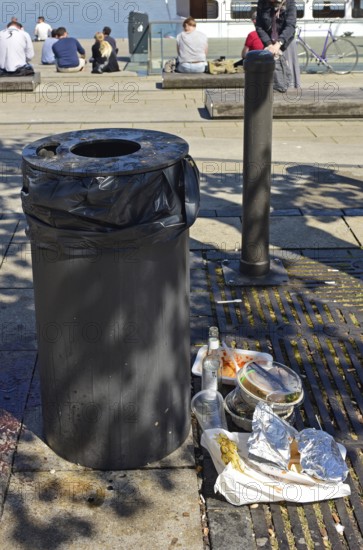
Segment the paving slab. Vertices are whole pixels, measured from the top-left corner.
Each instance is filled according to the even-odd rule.
[[[0,244],[4,257],[1,265],[0,274],[0,288],[33,288],[33,278],[31,258],[31,247],[30,242],[25,233],[26,223],[23,212],[21,211],[16,229],[9,242]],[[19,197],[17,197],[17,204],[19,201]],[[19,203],[17,208],[20,208]],[[5,205],[4,210],[6,211]]]
[[[356,166],[359,155],[359,150],[361,147],[361,141],[351,143],[349,136],[347,136],[339,142],[332,137],[327,137],[326,139],[312,140],[302,139],[300,143],[290,142],[288,136],[284,139],[281,138],[274,141],[272,145],[272,154],[273,162],[286,163],[292,163],[306,165],[317,164],[315,165],[329,166],[332,162],[338,169],[342,166]],[[332,130],[332,136],[334,135],[334,130]],[[327,121],[328,124],[332,121]]]
[[[147,550],[159,550],[163,548],[184,548],[190,550],[202,550],[199,502],[195,470],[186,469],[178,470],[155,470],[106,472],[18,472],[12,476],[3,513],[2,538],[3,545],[10,550],[57,548],[61,550],[70,549],[79,550],[129,548],[137,548]]]
[[[312,163],[283,161],[273,163],[271,167],[271,206],[275,209],[290,209],[291,207],[317,210],[322,208],[322,198],[324,202],[323,207],[325,211],[329,209],[354,208],[360,200],[362,186],[363,170],[358,168],[351,170],[337,163]],[[201,174],[201,209],[218,209],[218,216],[222,211],[231,210],[242,203],[243,162],[227,162],[220,160],[200,160],[198,164]]]
[[[0,198],[0,202],[3,213],[16,213],[20,214],[22,211],[21,205],[19,201],[19,191],[20,185],[13,185],[8,187]]]
[[[31,244],[26,241],[14,238],[12,242],[7,248],[0,271],[0,288],[33,288],[32,277],[31,250]]]
[[[239,250],[241,246],[241,222],[240,218],[227,218],[219,217],[214,219],[206,218],[198,218],[194,225],[190,228],[190,235],[191,239],[190,244],[190,250],[196,250],[214,249],[223,250]]]
[[[228,127],[204,127],[203,130],[204,136],[207,138],[234,138],[241,141],[243,138],[243,129],[239,127],[232,128]]]
[[[362,248],[363,244],[363,216],[345,216],[345,220],[348,225],[350,230]]]
[[[37,349],[33,289],[18,288],[15,293],[13,288],[0,288],[0,324],[1,330],[0,337],[0,351],[29,351]]]
[[[21,420],[23,416],[33,374],[36,356],[36,352],[22,351],[0,351],[0,408],[6,410]]]
[[[298,248],[343,248],[359,246],[358,242],[342,218],[334,216],[305,216],[293,218],[277,217],[270,218],[270,243],[274,246],[291,249]]]
[[[10,217],[5,217],[3,216],[0,220],[0,237],[1,255],[4,256],[7,249],[13,237],[18,226],[19,222],[18,218],[14,215]]]
[[[0,409],[0,514],[2,514],[4,501],[11,473],[12,465],[19,435],[21,427],[21,421],[15,416],[5,409]]]
[[[297,249],[308,248],[343,248],[359,246],[359,242],[345,222],[342,217],[332,216],[272,216],[270,220],[270,245],[275,248]],[[214,219],[206,218],[199,218],[190,230],[191,241],[190,250],[214,248],[221,250],[240,250],[242,241],[242,226],[240,218],[226,217],[218,217]],[[361,221],[357,220],[355,226],[362,234]]]
[[[363,137],[363,124],[358,123],[351,127],[350,128],[345,125],[342,125],[339,120],[336,120],[336,124],[334,126],[334,138],[343,137],[347,137],[347,131],[354,135],[358,137]],[[313,120],[309,122],[309,130],[314,136],[319,138],[323,138],[331,133],[332,125],[324,125],[321,121],[317,120]]]

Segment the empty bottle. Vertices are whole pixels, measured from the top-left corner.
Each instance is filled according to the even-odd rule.
[[[208,341],[208,350],[202,364],[202,390],[210,390],[219,391],[221,388],[221,360],[219,339],[213,336],[211,336]]]
[[[208,337],[209,339],[213,337],[219,339],[219,330],[217,326],[210,326],[209,329],[209,335]]]

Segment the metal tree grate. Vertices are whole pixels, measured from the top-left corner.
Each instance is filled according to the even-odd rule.
[[[289,276],[289,284],[277,287],[229,288],[225,286],[221,266],[221,259],[216,252],[207,254],[208,261],[204,273],[211,302],[213,317],[223,335],[234,335],[239,347],[270,352],[276,360],[290,366],[302,377],[306,399],[296,415],[296,427],[300,430],[306,427],[321,427],[345,445],[350,473],[348,480],[352,491],[351,497],[306,505],[283,504],[233,507],[214,494],[213,487],[216,474],[209,457],[204,458],[204,495],[206,499],[212,548],[220,548],[227,543],[235,547],[268,548],[348,548],[355,549],[363,547],[363,505],[362,501],[363,471],[362,451],[363,447],[363,325],[362,321],[363,303],[362,261],[347,254],[319,256],[319,261],[307,256],[300,256],[299,261],[285,262]],[[240,299],[238,303],[216,304],[218,300]],[[345,528],[341,535],[337,529],[339,524]],[[204,321],[194,318],[195,325]],[[238,429],[231,425],[232,432]]]

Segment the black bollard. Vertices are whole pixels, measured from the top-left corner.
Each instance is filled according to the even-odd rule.
[[[280,284],[287,281],[287,276],[280,260],[274,258],[270,268],[269,245],[269,221],[271,186],[271,160],[273,105],[273,76],[275,65],[274,57],[268,50],[248,52],[244,62],[245,78],[243,179],[242,234],[242,246],[241,257],[237,267],[233,261],[225,261],[223,267],[226,283],[232,286]]]
[[[244,139],[243,178],[242,251],[240,263],[240,273],[251,276],[259,276],[267,274],[270,270],[269,247],[269,222],[271,179],[272,112],[273,96],[272,84],[275,62],[272,54],[266,50],[249,52],[244,63],[245,75]]]

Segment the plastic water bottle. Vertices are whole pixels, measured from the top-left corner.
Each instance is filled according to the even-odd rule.
[[[219,391],[221,388],[221,363],[220,346],[219,339],[214,336],[210,336],[208,342],[208,350],[202,364],[202,390],[210,390]]]

